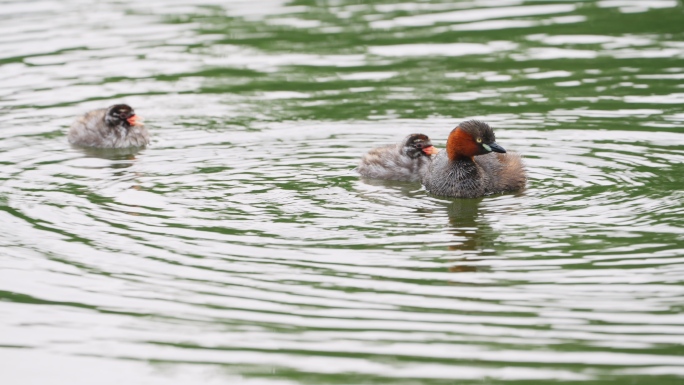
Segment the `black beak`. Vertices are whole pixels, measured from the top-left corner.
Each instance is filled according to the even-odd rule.
[[[490,150],[496,152],[501,153],[506,153],[506,150],[495,142],[493,142],[488,144],[488,146],[492,149]]]

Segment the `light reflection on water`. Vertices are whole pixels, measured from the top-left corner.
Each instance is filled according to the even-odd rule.
[[[674,28],[681,7],[671,1],[572,3],[488,2],[303,5],[207,2],[107,3],[43,1],[1,3],[0,106],[0,243],[6,256],[0,260],[0,360],[19,384],[40,378],[59,378],[72,383],[173,382],[308,383],[547,383],[553,381],[677,384],[683,374],[682,187],[684,144],[681,85],[682,34]],[[374,146],[394,142],[412,132],[423,132],[442,148],[450,128],[467,117],[491,122],[500,144],[524,154],[531,182],[524,192],[466,201],[429,197],[418,184],[362,180],[352,171],[362,153]],[[138,152],[87,150],[69,147],[64,133],[76,114],[123,100],[143,115],[154,136],[153,146]]]

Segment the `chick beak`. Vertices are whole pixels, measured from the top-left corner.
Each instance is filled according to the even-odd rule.
[[[142,120],[142,118],[137,115],[131,115],[127,120],[128,123],[132,126],[141,126],[143,125]]]
[[[422,151],[426,154],[431,155],[435,155],[439,153],[439,150],[433,146],[429,146],[422,149]]]
[[[486,150],[500,153],[506,153],[506,150],[495,142],[493,142],[491,143],[482,145]]]

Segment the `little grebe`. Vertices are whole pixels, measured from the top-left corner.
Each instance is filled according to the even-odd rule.
[[[149,144],[149,133],[131,107],[125,104],[117,104],[105,109],[99,109],[88,112],[72,124],[67,138],[71,144],[86,147],[113,148],[141,147]]]
[[[495,142],[495,136],[493,130],[484,122],[472,120],[461,123],[452,130],[447,140],[446,150],[438,155],[433,161],[425,175],[422,182],[428,192],[435,195],[464,198],[474,198],[497,193],[520,190],[524,188],[526,183],[526,172],[520,154],[508,152]]]
[[[364,155],[357,169],[362,176],[370,178],[391,180],[408,181],[416,182],[421,180],[424,174],[426,173],[431,162],[431,155],[440,152],[432,144],[428,136],[421,134],[411,134],[401,143],[375,148]]]

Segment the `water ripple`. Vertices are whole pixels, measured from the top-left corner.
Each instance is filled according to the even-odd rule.
[[[595,384],[620,382],[674,384],[681,380],[683,330],[682,185],[684,146],[681,80],[682,35],[675,1],[600,1],[595,4],[472,1],[452,3],[326,4],[233,1],[69,2],[4,2],[0,9],[0,112],[0,243],[7,258],[0,259],[0,357],[18,383],[31,383],[39,366],[44,379],[80,374],[69,383],[198,383],[367,383],[440,384],[585,382]],[[419,184],[360,179],[353,170],[362,154],[375,146],[396,142],[411,132],[424,132],[442,149],[449,131],[463,119],[489,121],[503,147],[523,153],[530,180],[526,191],[471,200],[431,197]],[[72,149],[64,134],[76,115],[120,101],[131,103],[144,118],[153,135],[153,145],[139,152]]]

